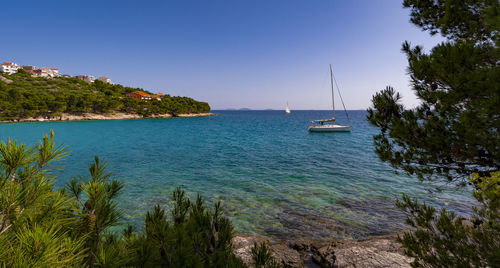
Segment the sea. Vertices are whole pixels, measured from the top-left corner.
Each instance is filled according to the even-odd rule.
[[[373,138],[379,131],[368,123],[365,111],[348,111],[349,120],[344,113],[337,113],[337,124],[353,124],[351,133],[309,133],[306,127],[311,120],[331,118],[331,111],[294,111],[288,116],[282,111],[268,110],[264,111],[213,111],[217,115],[209,117],[97,121],[0,123],[0,140],[5,142],[9,138],[31,145],[40,141],[43,135],[53,130],[58,143],[69,147],[70,155],[53,167],[52,175],[56,177],[56,187],[63,187],[74,177],[89,178],[88,166],[96,156],[106,162],[113,177],[126,185],[117,200],[122,215],[121,224],[132,224],[141,230],[146,211],[158,204],[168,210],[172,205],[172,190],[181,186],[193,200],[199,194],[211,208],[216,201],[221,201],[225,215],[231,219],[236,232],[263,235],[277,241],[299,238],[321,240],[336,238],[360,239],[375,235],[391,234],[406,229],[405,216],[395,205],[395,200],[406,194],[437,207],[445,207],[461,215],[469,215],[473,202],[470,189],[458,189],[452,185],[442,185],[439,193],[434,185],[397,171],[388,164],[380,161],[374,151]]]

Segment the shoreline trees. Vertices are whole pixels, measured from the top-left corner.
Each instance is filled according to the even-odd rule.
[[[126,87],[116,84],[111,84],[96,80],[93,84],[75,78],[67,77],[59,77],[50,79],[40,77],[36,78],[21,70],[17,73],[5,76],[14,82],[6,83],[0,80],[0,119],[20,119],[39,116],[56,116],[62,113],[78,114],[85,113],[108,113],[116,111],[139,114],[145,116],[159,114],[206,113],[210,111],[210,106],[205,102],[200,102],[188,97],[184,97],[165,95],[159,100],[142,101],[126,97],[126,94],[141,89]]]
[[[403,6],[410,9],[412,23],[431,34],[440,34],[447,39],[426,54],[421,46],[413,47],[408,41],[403,44],[402,51],[407,55],[412,88],[422,102],[416,109],[408,110],[400,103],[401,97],[391,86],[373,96],[373,107],[369,109],[368,120],[381,131],[374,138],[375,150],[380,159],[411,175],[416,175],[420,180],[439,181],[445,180],[461,187],[469,185],[474,189],[473,195],[480,204],[473,218],[465,220],[443,209],[438,213],[435,209],[406,196],[396,204],[409,214],[407,223],[415,228],[415,232],[406,232],[400,239],[408,255],[415,258],[414,267],[451,267],[495,267],[500,265],[500,106],[500,3],[495,0],[423,0],[404,0]]]

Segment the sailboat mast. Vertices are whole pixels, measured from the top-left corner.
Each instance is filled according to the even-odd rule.
[[[331,86],[332,92],[332,100],[333,116],[334,121],[335,119],[335,114],[334,97],[334,90],[333,77],[332,66],[331,64],[329,65],[330,69]]]

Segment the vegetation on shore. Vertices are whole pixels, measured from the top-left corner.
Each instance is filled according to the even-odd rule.
[[[171,114],[206,113],[210,112],[210,106],[205,102],[200,102],[187,97],[180,97],[165,95],[159,100],[142,101],[127,97],[125,94],[143,89],[126,87],[116,84],[111,84],[96,80],[93,84],[85,81],[70,77],[45,78],[41,77],[32,77],[21,69],[13,75],[1,74],[6,78],[12,80],[11,84],[0,80],[0,120],[21,119],[29,117],[48,117],[57,116],[63,113],[73,114],[92,113],[101,114],[115,112],[122,112],[142,115],[146,117],[155,114]]]
[[[54,189],[54,179],[49,172],[67,155],[66,147],[56,146],[53,131],[50,136],[46,135],[38,145],[28,146],[10,140],[0,143],[0,245],[0,266],[5,267],[193,267],[245,267],[244,263],[233,254],[231,246],[233,228],[229,220],[222,215],[221,203],[217,203],[210,209],[199,196],[192,202],[181,189],[175,189],[172,198],[175,204],[169,213],[157,205],[146,213],[143,229],[139,232],[130,226],[123,229],[121,233],[111,231],[110,227],[127,224],[121,221],[120,212],[117,208],[116,197],[121,194],[124,185],[112,178],[106,167],[97,157],[89,167],[89,176],[75,178],[69,182],[64,189]],[[259,267],[277,267],[276,261],[271,256],[267,247],[261,245],[254,253],[253,258]]]
[[[403,52],[407,54],[409,65],[408,70],[414,91],[421,101],[420,105],[413,110],[405,109],[400,103],[401,96],[389,86],[373,97],[373,108],[368,110],[368,120],[381,131],[374,137],[375,149],[380,159],[411,175],[416,175],[423,180],[453,183],[461,187],[471,187],[479,206],[474,208],[475,214],[467,220],[445,209],[438,211],[434,208],[405,196],[396,204],[408,214],[407,224],[415,228],[399,238],[407,255],[414,258],[413,267],[500,267],[500,62],[500,3],[496,0],[454,1],[405,0],[403,5],[411,10],[411,22],[432,34],[440,33],[446,40],[432,49],[427,55],[421,46],[412,47],[407,41],[403,45]]]
[[[399,237],[407,255],[414,258],[413,267],[500,267],[500,257],[500,101],[500,4],[496,0],[456,1],[404,0],[404,6],[411,9],[412,22],[433,34],[440,33],[447,39],[425,55],[422,48],[404,44],[403,51],[407,54],[413,89],[422,102],[416,109],[410,110],[400,104],[400,95],[390,86],[373,97],[373,108],[369,110],[368,120],[381,131],[374,139],[375,150],[380,158],[398,169],[427,181],[455,183],[458,187],[471,187],[478,206],[473,217],[465,219],[445,209],[439,210],[405,196],[396,204],[408,214],[407,223],[414,228]],[[89,168],[89,176],[74,179],[63,189],[54,189],[54,178],[49,174],[55,163],[67,155],[65,147],[56,146],[52,132],[39,144],[31,147],[11,141],[0,143],[0,245],[0,263],[4,266],[34,267],[71,266],[106,267],[113,266],[152,267],[245,267],[231,252],[232,227],[228,219],[222,216],[219,202],[209,209],[199,196],[193,203],[180,188],[173,193],[174,206],[170,213],[157,206],[147,212],[142,231],[137,231],[130,227],[125,228],[121,234],[113,233],[110,228],[120,223],[120,215],[115,198],[122,192],[123,185],[106,172],[106,166],[96,158]],[[274,267],[278,265],[272,258],[264,244],[254,246],[254,262],[260,267]],[[2,83],[10,88],[2,91],[2,113],[9,111],[4,97],[16,96],[15,85]],[[23,111],[13,116],[26,116],[21,102],[13,111]],[[32,79],[21,72],[8,78]],[[91,92],[96,91],[106,95],[105,91],[86,88]],[[135,112],[152,108],[140,106]],[[46,92],[63,92],[57,88]],[[137,104],[153,105],[153,101]],[[127,109],[121,102],[118,109]],[[50,99],[51,105],[56,105],[57,101]],[[60,112],[51,108],[49,113]]]

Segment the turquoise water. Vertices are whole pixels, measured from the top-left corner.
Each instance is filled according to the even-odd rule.
[[[57,172],[59,188],[76,175],[87,175],[87,168],[95,154],[106,161],[115,177],[126,184],[125,191],[120,198],[120,208],[124,214],[124,219],[140,226],[146,210],[156,204],[169,207],[172,189],[180,185],[193,197],[198,193],[210,202],[221,200],[237,231],[266,235],[276,239],[295,237],[326,239],[333,237],[362,238],[370,235],[390,233],[404,228],[404,217],[394,206],[394,199],[406,193],[435,205],[450,207],[459,213],[468,213],[468,208],[464,205],[471,202],[469,193],[453,190],[446,191],[435,196],[427,191],[428,187],[412,178],[394,172],[389,165],[381,162],[373,152],[372,136],[378,131],[367,123],[365,111],[350,111],[353,128],[352,133],[309,133],[305,127],[310,120],[330,117],[330,111],[294,111],[288,116],[282,111],[215,111],[218,115],[213,117],[135,120],[61,122],[0,124],[0,139],[4,141],[8,136],[29,144],[36,142],[51,129],[55,131],[57,141],[70,146],[71,155],[62,164],[65,170]],[[345,121],[344,115],[338,114],[339,122]]]

